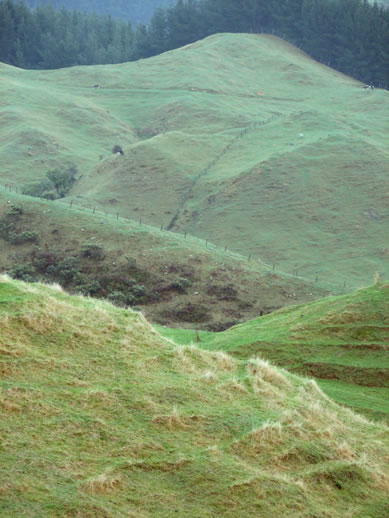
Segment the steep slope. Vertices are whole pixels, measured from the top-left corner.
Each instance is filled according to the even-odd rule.
[[[22,280],[42,280],[59,283],[69,291],[107,298],[118,304],[135,306],[142,309],[152,321],[173,326],[197,327],[217,331],[292,303],[312,301],[329,293],[338,293],[340,287],[307,282],[300,278],[273,272],[271,266],[230,252],[190,236],[176,234],[135,221],[99,212],[11,193],[0,188],[0,270]]]
[[[360,83],[314,61],[296,48],[273,36],[259,35],[221,34],[147,60],[111,66],[78,67],[55,71],[25,71],[3,66],[4,76],[1,86],[0,139],[0,182],[22,186],[42,178],[47,170],[71,159],[79,168],[82,176],[72,192],[76,203],[119,211],[123,215],[197,235],[246,255],[252,254],[292,274],[296,269],[302,275],[355,286],[369,282],[376,271],[388,275],[388,184],[389,148],[386,136],[389,131],[389,93],[381,90],[364,90]],[[125,148],[125,156],[111,156],[110,151],[116,142]]]
[[[141,315],[90,299],[70,297],[58,290],[40,285],[28,285],[2,277],[0,283],[1,419],[0,426],[2,446],[0,456],[1,514],[8,517],[85,517],[92,518],[194,516],[202,518],[219,516],[244,518],[259,515],[264,518],[279,516],[297,517],[322,516],[359,518],[385,516],[387,511],[389,440],[388,428],[368,421],[337,405],[323,395],[314,382],[287,373],[260,360],[240,361],[219,352],[213,353],[190,347],[177,347],[154,331]]]
[[[293,371],[317,378],[320,385],[329,395],[339,402],[376,417],[389,419],[389,284],[379,283],[373,286],[346,295],[326,298],[312,303],[290,307],[232,328],[222,333],[201,335],[201,345],[212,350],[225,350],[237,357],[244,358],[259,355]],[[179,341],[193,339],[191,335],[162,330]]]

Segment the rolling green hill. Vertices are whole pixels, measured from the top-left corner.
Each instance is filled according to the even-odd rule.
[[[327,285],[321,282],[311,283],[299,278],[273,271],[272,266],[219,248],[203,240],[158,229],[133,220],[118,219],[116,214],[107,214],[78,207],[21,195],[0,188],[0,270],[22,280],[57,282],[72,292],[107,298],[119,305],[140,307],[152,321],[171,326],[190,327],[220,331],[237,323],[294,303],[311,301],[331,293],[342,291],[342,287]]]
[[[232,328],[222,333],[205,333],[200,335],[202,347],[212,350],[224,350],[239,358],[247,358],[258,355],[294,372],[315,377],[323,390],[338,402],[349,406],[368,415],[389,420],[389,284],[379,282],[373,286],[345,295],[327,298],[307,304],[292,306]],[[193,340],[193,332],[160,329],[162,333],[184,343]]]
[[[237,360],[221,352],[210,352],[191,347],[179,347],[159,335],[140,314],[91,299],[67,296],[57,287],[26,284],[0,277],[0,388],[0,439],[0,514],[9,518],[68,518],[72,517],[95,518],[237,517],[287,517],[380,518],[388,514],[389,463],[389,433],[386,425],[373,423],[334,403],[321,392],[313,381],[290,374],[261,360]]]
[[[357,287],[370,283],[376,271],[388,275],[388,237],[389,93],[382,90],[364,90],[360,83],[314,61],[296,48],[273,36],[221,34],[151,59],[118,65],[82,67],[53,71],[25,71],[2,65],[2,80],[0,84],[0,182],[22,186],[43,178],[47,170],[71,160],[80,168],[81,177],[70,193],[76,204],[97,207],[150,223],[197,235],[246,255],[252,254],[284,271],[305,276]],[[125,156],[109,154],[115,142],[124,147]]]

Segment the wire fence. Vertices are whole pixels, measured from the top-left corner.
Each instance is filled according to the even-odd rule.
[[[93,205],[88,206],[78,205],[73,199],[67,200],[50,200],[30,196],[20,193],[20,188],[14,184],[7,184],[0,187],[5,193],[16,194],[18,198],[23,198],[29,201],[38,201],[47,206],[54,204],[64,210],[71,210],[84,215],[88,214],[100,219],[100,223],[111,221],[124,224],[129,224],[133,229],[145,230],[152,233],[165,233],[182,243],[182,239],[186,239],[184,246],[197,252],[199,248],[204,252],[220,259],[230,258],[238,263],[246,269],[252,269],[268,276],[273,276],[296,281],[305,282],[322,290],[335,293],[344,293],[358,287],[346,279],[341,283],[329,282],[320,271],[309,276],[301,274],[304,267],[296,267],[289,271],[282,271],[282,265],[276,262],[269,264],[252,254],[247,256],[235,251],[227,245],[221,246],[214,244],[208,239],[193,235],[186,231],[179,232],[170,229],[163,225],[157,227],[152,223],[148,223],[142,219],[137,220],[121,215],[119,211],[112,212],[104,211]],[[362,254],[357,257],[362,258],[366,256]]]

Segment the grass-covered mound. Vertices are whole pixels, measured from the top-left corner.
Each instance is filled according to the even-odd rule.
[[[102,208],[155,225],[162,225],[209,239],[222,247],[259,257],[281,270],[307,277],[357,287],[370,281],[376,271],[388,273],[388,172],[389,92],[382,90],[364,90],[361,83],[317,62],[285,41],[270,35],[218,34],[201,41],[150,59],[116,65],[77,67],[51,71],[26,71],[3,65],[4,79],[0,86],[0,94],[5,101],[0,108],[0,182],[27,186],[29,192],[34,192],[34,183],[45,177],[46,171],[73,161],[81,173],[71,193],[77,203]],[[123,146],[124,156],[110,154],[115,143]]]
[[[346,295],[326,298],[312,303],[290,307],[237,326],[218,334],[205,334],[201,336],[201,344],[208,348],[225,350],[239,358],[248,358],[258,354],[293,371],[318,378],[322,388],[336,400],[366,413],[388,419],[389,411],[389,283],[378,282],[374,285]],[[175,339],[184,341],[194,338],[189,333],[174,331]]]
[[[384,425],[373,423],[334,403],[321,392],[313,381],[295,376],[258,359],[237,360],[222,352],[210,352],[191,347],[179,347],[160,336],[140,314],[116,308],[104,302],[66,295],[59,288],[25,284],[2,277],[0,282],[1,436],[0,469],[1,515],[9,517],[51,517],[116,518],[120,516],[142,518],[240,516],[287,517],[376,518],[388,514],[387,494],[389,487],[389,430]]]

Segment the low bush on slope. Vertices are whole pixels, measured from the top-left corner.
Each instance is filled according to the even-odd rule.
[[[179,347],[159,335],[140,314],[99,301],[66,295],[59,288],[27,284],[1,277],[0,287],[1,457],[0,469],[1,515],[9,517],[158,517],[273,516],[339,518],[379,518],[388,512],[387,493],[389,489],[389,431],[387,427],[369,421],[334,403],[321,392],[314,382],[273,367],[261,359],[237,360],[222,352],[207,352],[194,347]]]

